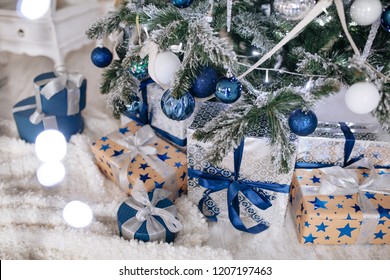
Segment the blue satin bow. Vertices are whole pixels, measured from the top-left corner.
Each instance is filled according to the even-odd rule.
[[[291,186],[272,183],[238,180],[244,146],[244,141],[242,141],[239,147],[234,150],[234,178],[232,179],[221,176],[214,175],[193,169],[189,169],[188,173],[189,177],[198,178],[198,181],[201,186],[207,189],[204,193],[202,198],[199,202],[198,207],[203,214],[203,205],[205,205],[207,200],[211,200],[209,194],[227,189],[227,193],[228,213],[230,221],[235,228],[242,231],[254,234],[259,233],[265,230],[269,227],[266,223],[260,223],[250,228],[247,228],[242,221],[239,214],[240,213],[238,195],[240,192],[254,205],[260,209],[264,210],[272,206],[270,196],[263,192],[262,190],[268,190],[276,192],[288,193]],[[217,221],[216,215],[206,216],[206,217],[213,221]]]
[[[187,139],[181,139],[159,128],[152,125],[151,124],[152,119],[154,114],[150,113],[150,115],[148,109],[147,90],[147,86],[152,83],[154,83],[154,81],[150,78],[147,79],[143,80],[140,84],[139,88],[141,92],[142,101],[142,105],[140,108],[138,116],[136,115],[124,113],[125,115],[134,120],[144,125],[145,125],[149,124],[155,131],[158,134],[165,139],[174,143],[178,145],[178,146],[185,147],[187,144]]]

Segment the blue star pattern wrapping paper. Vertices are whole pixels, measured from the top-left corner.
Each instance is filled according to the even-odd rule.
[[[372,124],[361,124],[345,123],[349,130],[342,129],[341,123],[319,123],[317,128],[313,134],[303,137],[298,137],[297,163],[314,163],[318,164],[345,165],[350,160],[356,159],[362,156],[370,159],[374,165],[383,166],[390,166],[390,137],[380,129],[378,125]],[[346,143],[350,145],[350,150],[346,159]]]
[[[171,200],[175,198],[187,190],[187,162],[185,154],[164,140],[156,136],[150,126],[131,121],[126,125],[113,132],[108,135],[102,137],[92,145],[92,150],[95,155],[97,164],[105,175],[120,186],[126,192],[131,194],[132,188],[138,183],[150,191],[156,188],[166,189],[172,192]]]
[[[236,153],[230,152],[218,166],[211,165],[207,157],[207,152],[212,144],[198,141],[192,137],[195,130],[204,126],[226,108],[226,104],[206,102],[200,106],[194,121],[188,131],[188,144],[187,151],[189,172],[188,189],[188,196],[199,208],[202,213],[212,221],[228,220],[239,230],[246,231],[250,228],[261,226],[265,229],[272,225],[283,225],[288,204],[289,190],[293,171],[294,157],[290,161],[291,169],[287,174],[280,174],[271,160],[273,151],[270,145],[270,140],[267,136],[267,130],[264,126],[256,128],[248,134],[242,144],[241,161],[237,181],[234,177]],[[213,190],[206,186],[212,181],[216,184]],[[261,197],[262,203],[254,202],[253,197]],[[232,191],[238,193],[234,199],[228,194]],[[225,184],[227,188],[216,187]],[[231,198],[234,205],[233,208],[230,203]],[[251,233],[258,233],[262,230],[257,230]],[[235,218],[230,218],[233,212]],[[207,180],[211,176],[213,180]]]
[[[49,115],[64,116],[68,116],[76,114],[82,111],[86,106],[86,99],[87,81],[80,73],[65,73],[67,72],[59,73],[50,72],[41,74],[34,78],[34,88],[37,100],[41,105],[42,112]]]
[[[296,228],[299,240],[303,244],[390,244],[390,196],[388,192],[390,191],[390,185],[386,183],[378,188],[386,191],[385,193],[365,190],[356,193],[345,191],[343,195],[324,194],[320,190],[323,184],[332,181],[326,178],[326,168],[322,169],[298,169],[294,171],[291,193],[292,209],[296,224]],[[375,172],[380,176],[390,176],[390,169],[374,169],[374,171],[369,171],[366,169],[350,169],[346,172],[353,172],[360,184],[374,175],[370,172]],[[364,210],[363,201],[359,196],[361,195],[369,204],[371,211]]]

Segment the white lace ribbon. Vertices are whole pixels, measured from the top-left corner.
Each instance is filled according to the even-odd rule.
[[[163,177],[165,184],[164,183],[165,188],[171,192],[170,199],[173,200],[176,198],[176,190],[178,185],[176,173],[174,168],[163,161],[156,156],[157,152],[156,148],[149,145],[156,143],[159,139],[149,125],[145,125],[136,132],[135,135],[124,135],[118,132],[114,132],[108,136],[111,140],[128,149],[128,151],[116,157],[113,161],[113,171],[119,184],[124,190],[128,189],[129,182],[127,178],[128,167],[132,160],[138,155],[142,156],[150,167]]]
[[[121,229],[123,236],[128,239],[134,239],[136,233],[146,220],[146,228],[150,241],[164,241],[166,238],[166,231],[162,224],[154,216],[160,217],[164,222],[169,231],[173,233],[179,232],[182,228],[182,224],[176,218],[177,214],[177,210],[174,205],[164,208],[155,207],[158,202],[170,196],[170,192],[163,189],[155,189],[154,191],[152,200],[150,201],[146,190],[142,185],[142,183],[138,181],[134,186],[131,197],[125,201],[126,204],[137,211],[136,215],[122,224]]]

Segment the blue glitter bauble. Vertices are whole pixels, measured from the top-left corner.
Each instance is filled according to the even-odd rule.
[[[97,47],[92,51],[91,55],[91,59],[94,65],[100,68],[103,68],[109,66],[113,58],[113,56],[110,50],[105,47]]]
[[[190,6],[192,4],[193,0],[171,0],[171,3],[177,7],[180,8],[186,8]]]
[[[214,94],[218,80],[218,77],[216,72],[213,68],[209,67],[204,67],[201,71],[199,75],[197,77],[190,90],[190,91],[194,97],[200,98],[204,98],[208,97],[213,94]]]
[[[184,95],[177,99],[172,96],[170,89],[163,93],[161,100],[161,107],[164,114],[169,118],[173,120],[180,121],[187,119],[194,111],[195,107],[195,100],[193,96],[188,92],[184,93]]]
[[[234,77],[229,78],[225,77],[221,79],[220,79],[216,87],[215,95],[221,102],[226,103],[233,103],[239,99],[241,95],[242,86],[238,79]]]
[[[148,70],[148,58],[146,57],[142,59],[142,58],[135,59],[131,64],[130,62],[129,71],[133,76],[139,80],[143,80],[149,77]]]
[[[127,109],[126,112],[131,115],[135,115],[139,113],[140,105],[141,102],[140,101],[139,97],[135,96],[134,98],[133,96],[133,101],[129,104],[125,105]]]
[[[390,6],[389,6],[382,12],[381,19],[381,26],[388,32],[390,32]]]
[[[302,109],[298,109],[294,111],[293,111],[290,116],[288,122],[291,131],[297,135],[302,136],[306,136],[314,132],[317,126],[318,122],[317,118],[314,112],[310,110],[308,111],[303,111]]]

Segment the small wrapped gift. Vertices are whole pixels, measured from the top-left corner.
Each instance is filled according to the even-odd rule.
[[[187,130],[194,118],[195,112],[188,119],[179,122],[166,117],[161,108],[161,100],[164,90],[158,84],[154,83],[152,79],[143,80],[140,85],[141,101],[140,110],[139,114],[135,115],[131,113],[124,113],[123,122],[127,122],[131,119],[142,123],[151,125],[152,127],[159,136],[180,148],[186,147],[187,143]]]
[[[73,133],[74,134],[83,132],[84,123],[80,113],[69,116],[52,116],[37,112],[37,106],[35,97],[29,97],[17,103],[13,109],[13,114],[20,138],[30,143],[34,143],[38,134],[47,129],[56,129],[63,133],[63,134],[68,142]]]
[[[210,144],[195,140],[192,135],[196,129],[201,128],[226,108],[225,104],[205,102],[199,109],[194,121],[188,131],[188,156],[189,172],[188,193],[190,200],[197,204],[201,212],[212,221],[223,220],[229,220],[236,229],[251,233],[258,233],[266,229],[273,224],[283,225],[288,203],[289,192],[293,169],[293,157],[290,162],[291,170],[286,174],[280,174],[278,168],[272,164],[272,150],[270,146],[270,140],[267,136],[267,129],[263,127],[254,128],[245,138],[239,147],[225,157],[219,166],[212,165],[207,158],[207,154]]]
[[[49,115],[66,116],[77,114],[83,110],[86,106],[86,93],[87,81],[80,73],[60,73],[48,72],[37,76],[34,80],[34,88],[38,106],[41,106],[41,112]]]
[[[120,235],[129,240],[134,239],[141,240],[146,242],[151,241],[156,241],[173,242],[175,238],[175,234],[182,229],[182,225],[177,218],[177,210],[175,205],[168,198],[170,192],[162,189],[156,189],[151,192],[147,193],[146,189],[141,186],[138,186],[133,189],[132,196],[127,199],[119,208],[117,214],[119,230]]]
[[[297,163],[297,167],[302,168],[317,168],[334,165],[345,166],[354,161],[364,156],[372,161],[375,166],[390,166],[390,137],[380,129],[378,125],[372,124],[360,124],[344,123],[340,123],[320,123],[314,133],[308,136],[303,137],[299,137],[298,142]]]
[[[291,192],[293,214],[295,218],[297,231],[300,242],[306,244],[390,244],[390,169],[375,169],[370,161],[364,158],[345,168],[339,166],[317,169],[297,169],[294,173]]]
[[[155,188],[163,188],[172,192],[172,200],[186,190],[187,184],[187,170],[186,155],[162,139],[157,137],[152,128],[148,125],[143,125],[131,120],[131,122],[99,140],[93,144],[92,149],[101,170],[124,190],[130,194],[135,184],[140,183],[149,191]]]

